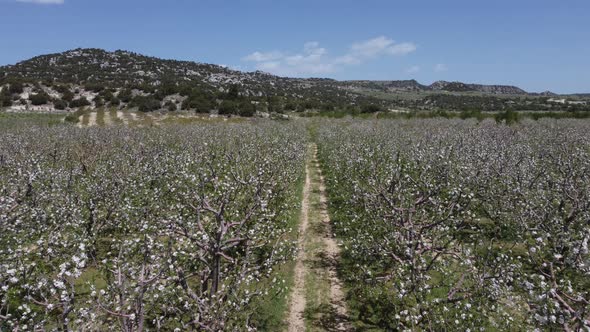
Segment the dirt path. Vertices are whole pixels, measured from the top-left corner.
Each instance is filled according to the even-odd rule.
[[[289,325],[288,332],[311,331],[351,331],[352,327],[348,322],[343,286],[337,275],[337,265],[340,253],[338,245],[334,238],[327,209],[327,199],[324,182],[317,158],[317,146],[311,145],[306,168],[306,178],[303,195],[299,241],[299,252],[295,268],[294,283],[288,320]]]
[[[306,177],[303,192],[303,198],[301,212],[299,232],[298,249],[299,251],[295,267],[294,276],[294,289],[292,295],[288,321],[289,325],[288,332],[300,332],[305,331],[305,324],[304,311],[306,306],[305,287],[305,277],[307,270],[304,265],[305,255],[305,239],[307,232],[309,217],[309,198],[311,190],[311,180],[309,168],[310,167],[306,166]]]
[[[87,126],[89,127],[96,126],[97,124],[97,112],[92,112],[89,114],[89,118]]]
[[[109,111],[104,111],[103,116],[104,126],[110,126],[112,125],[114,121],[112,117],[112,113]]]
[[[118,110],[116,112],[116,116],[118,120],[119,121],[120,121],[126,126],[128,126],[129,125],[129,121],[127,117],[125,117],[124,113],[122,111]]]

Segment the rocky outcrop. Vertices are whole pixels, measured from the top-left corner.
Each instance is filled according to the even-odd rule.
[[[488,94],[503,95],[518,95],[527,94],[527,92],[520,88],[514,86],[504,85],[491,85],[473,84],[469,84],[458,82],[437,81],[429,86],[430,89],[436,91],[461,92],[476,92]]]

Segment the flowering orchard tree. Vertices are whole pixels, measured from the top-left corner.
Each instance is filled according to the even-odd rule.
[[[512,127],[486,122],[435,120],[391,121],[337,122],[319,129],[320,159],[327,172],[327,184],[337,232],[343,240],[344,250],[343,272],[351,287],[351,296],[360,320],[388,329],[411,330],[447,330],[559,328],[573,330],[588,328],[589,272],[588,236],[590,229],[588,214],[590,180],[588,172],[590,146],[589,141],[590,123],[567,121],[528,122]]]
[[[290,213],[297,210],[295,189],[302,176],[306,144],[304,127],[300,124],[281,124],[264,121],[252,124],[172,126],[155,129],[131,129],[120,127],[81,130],[65,126],[20,128],[4,131],[0,137],[0,330],[117,330],[126,331],[162,330],[255,330],[256,301],[284,291],[285,285],[277,280],[276,270],[294,254]]]

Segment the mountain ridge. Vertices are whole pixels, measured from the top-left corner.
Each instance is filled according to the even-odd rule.
[[[124,50],[108,51],[96,48],[80,48],[62,52],[42,55],[18,62],[13,65],[0,66],[0,78],[12,75],[36,79],[46,79],[50,77],[67,83],[81,83],[95,79],[128,84],[138,84],[151,83],[157,85],[167,79],[191,81],[202,81],[217,87],[229,84],[241,84],[252,88],[249,93],[276,92],[281,85],[292,85],[285,88],[297,90],[306,84],[329,84],[341,89],[348,90],[367,88],[392,92],[415,91],[470,92],[501,95],[509,95],[532,94],[518,87],[509,85],[490,85],[473,83],[437,81],[429,85],[423,84],[415,80],[337,80],[329,78],[303,78],[283,77],[260,71],[239,71],[223,66],[194,61],[167,59],[158,58]]]
[[[289,111],[306,112],[376,112],[381,110],[452,111],[500,111],[509,109],[532,110],[574,110],[587,109],[590,102],[582,95],[552,101],[553,92],[530,93],[518,87],[509,85],[489,85],[457,82],[437,81],[427,86],[415,80],[336,80],[329,78],[297,78],[283,77],[260,71],[244,72],[218,65],[198,62],[162,59],[123,50],[109,51],[93,48],[79,49],[43,55],[0,68],[0,108],[18,112],[39,111],[61,111],[65,112],[106,107],[122,109],[134,108],[143,112],[189,110],[201,113],[213,113],[245,116],[259,112],[270,113]]]

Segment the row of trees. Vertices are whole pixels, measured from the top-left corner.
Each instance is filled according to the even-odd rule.
[[[291,216],[298,211],[297,184],[302,177],[305,153],[305,128],[299,123],[267,123],[212,127],[208,125],[174,126],[153,129],[106,128],[81,131],[69,126],[19,128],[0,132],[0,330],[75,330],[166,331],[181,330],[218,331],[279,330],[281,318],[273,317],[278,300],[286,295],[284,282],[277,272],[284,263],[293,257],[295,245],[291,231],[296,228],[296,219]]]
[[[590,298],[588,278],[590,271],[590,213],[590,166],[589,123],[572,120],[521,121],[517,126],[500,125],[491,119],[481,122],[444,119],[368,122],[356,119],[352,122],[344,121],[322,126],[318,131],[320,158],[326,172],[326,180],[336,232],[343,241],[343,275],[349,286],[352,310],[365,325],[391,330],[531,330],[539,329],[577,331],[590,328]]]

